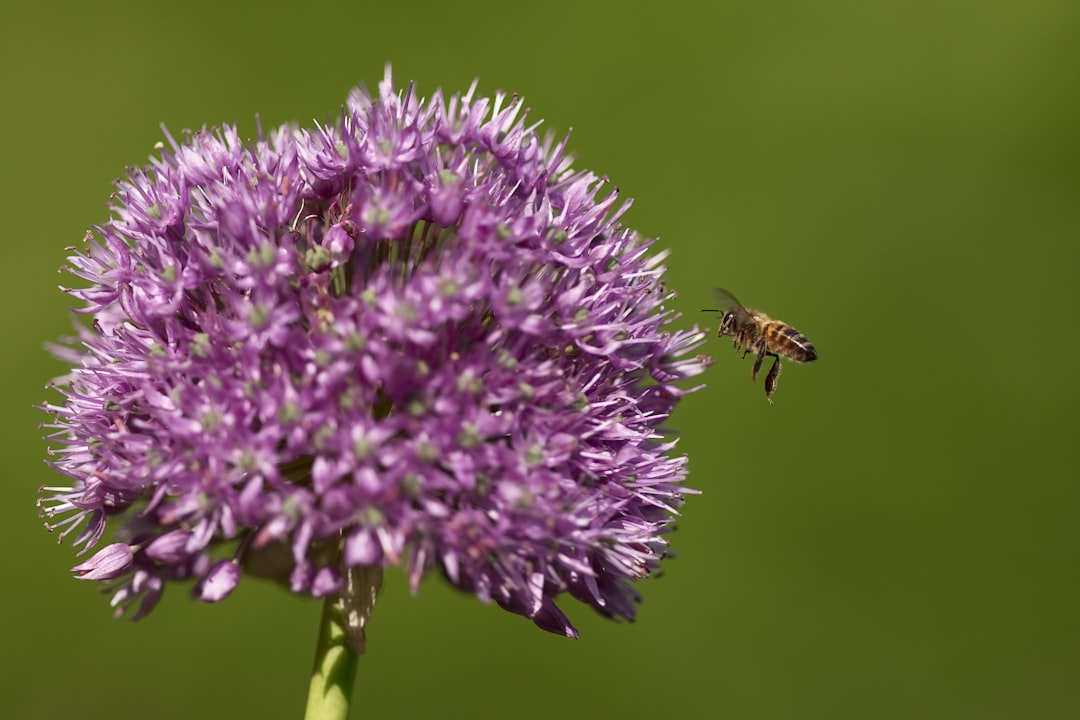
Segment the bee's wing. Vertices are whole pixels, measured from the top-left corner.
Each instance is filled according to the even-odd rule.
[[[721,288],[714,289],[714,295],[720,306],[720,311],[724,312],[731,309],[739,309],[745,311],[745,308],[733,294],[726,290]]]

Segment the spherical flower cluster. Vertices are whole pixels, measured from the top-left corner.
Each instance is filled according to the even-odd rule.
[[[64,399],[50,405],[54,466],[71,485],[42,488],[39,505],[50,526],[88,552],[113,524],[117,540],[74,569],[78,577],[105,581],[118,615],[144,616],[172,580],[193,580],[196,597],[212,602],[228,596],[244,573],[277,578],[296,592],[321,597],[344,592],[349,569],[404,565],[414,592],[427,571],[437,567],[452,584],[560,634],[577,635],[552,598],[565,591],[608,617],[633,619],[637,598],[629,583],[652,573],[667,547],[664,535],[684,494],[685,457],[673,457],[661,424],[687,389],[674,384],[702,372],[707,360],[691,354],[703,339],[698,329],[672,330],[660,256],[648,253],[650,243],[617,222],[623,211],[601,177],[572,169],[562,141],[539,137],[517,98],[435,94],[428,102],[394,88],[388,71],[376,97],[354,90],[336,123],[310,131],[285,126],[244,145],[234,127],[194,133],[169,148],[116,184],[111,220],[90,234],[68,268],[89,286],[66,290],[91,319],[75,338],[54,350],[74,367],[54,384]]]

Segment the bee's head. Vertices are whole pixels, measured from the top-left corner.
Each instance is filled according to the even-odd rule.
[[[737,329],[738,323],[738,313],[733,308],[724,313],[719,327],[718,336],[730,335],[734,335]]]

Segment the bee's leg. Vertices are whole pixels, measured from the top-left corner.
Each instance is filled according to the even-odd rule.
[[[766,348],[764,340],[763,340],[758,344],[756,360],[752,370],[752,379],[756,380],[756,376],[762,366],[763,360],[766,355]]]
[[[781,371],[781,362],[779,356],[773,356],[777,358],[766,377],[764,386],[769,403],[773,405],[772,395],[776,388]]]

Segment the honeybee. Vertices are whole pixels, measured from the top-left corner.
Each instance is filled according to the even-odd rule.
[[[773,404],[772,395],[776,388],[781,370],[781,357],[797,362],[812,362],[818,358],[817,350],[808,338],[786,323],[776,320],[757,310],[744,307],[731,293],[723,289],[716,289],[715,294],[723,309],[708,310],[723,313],[717,337],[732,336],[734,348],[743,350],[743,357],[752,352],[756,355],[751,377],[755,380],[766,356],[775,357],[774,362],[765,379],[764,387],[769,404]]]

